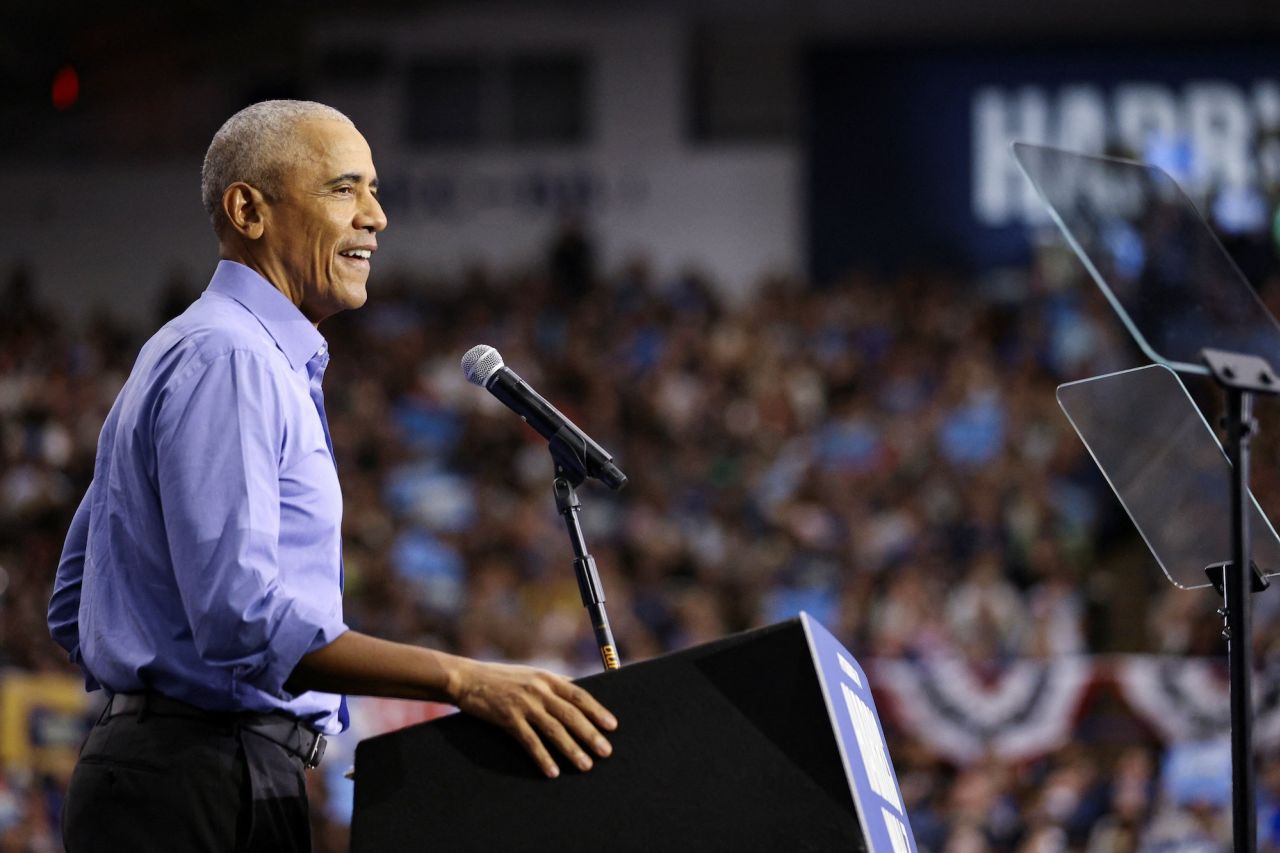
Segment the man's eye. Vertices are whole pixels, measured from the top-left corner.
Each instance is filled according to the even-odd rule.
[[[344,185],[335,188],[334,192],[341,194],[350,194],[354,192],[354,188],[348,185]]]

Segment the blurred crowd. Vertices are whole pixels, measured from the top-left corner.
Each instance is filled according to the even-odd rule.
[[[1213,593],[1177,591],[1162,577],[1054,400],[1057,384],[1145,363],[1070,257],[1051,245],[1028,267],[978,279],[929,270],[812,283],[780,277],[721,289],[696,271],[658,277],[641,258],[613,270],[599,269],[589,236],[571,227],[555,236],[544,260],[514,271],[476,268],[455,279],[429,280],[374,268],[368,306],[323,325],[333,356],[324,389],[343,490],[347,621],[357,630],[479,657],[527,661],[576,675],[598,669],[598,656],[573,577],[568,539],[551,497],[552,464],[544,441],[460,372],[461,353],[483,342],[611,452],[631,480],[618,494],[591,483],[580,488],[585,538],[599,565],[622,661],[637,661],[808,611],[863,661],[959,656],[979,670],[1020,660],[1140,652],[1189,657],[1224,654]],[[0,661],[9,672],[74,673],[44,627],[47,599],[68,521],[91,476],[97,433],[144,337],[198,294],[209,268],[173,283],[151,327],[127,327],[100,311],[79,325],[41,296],[38,270],[13,269],[0,292]],[[1077,723],[1072,743],[1029,761],[947,761],[891,723],[890,747],[922,850],[1215,850],[1229,837],[1229,800],[1171,796],[1161,780],[1172,753],[1149,731],[1104,701]],[[0,851],[59,850],[55,822],[64,780],[57,773],[7,772],[0,782]],[[1280,421],[1263,405],[1254,481],[1261,500],[1280,494]],[[1262,843],[1279,850],[1280,761],[1266,753],[1260,767]],[[1280,611],[1259,599],[1255,644],[1264,667],[1280,649]],[[317,850],[344,850],[343,831],[317,781]]]

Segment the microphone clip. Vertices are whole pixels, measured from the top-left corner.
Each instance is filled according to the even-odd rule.
[[[557,476],[565,479],[575,488],[581,485],[590,474],[585,445],[573,431],[560,427],[549,441],[549,448],[555,465]]]

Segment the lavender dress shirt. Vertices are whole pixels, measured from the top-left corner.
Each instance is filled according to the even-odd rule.
[[[296,306],[257,273],[238,263],[221,260],[206,291],[183,314],[166,324],[145,344],[101,431],[91,484],[74,517],[61,557],[48,616],[52,636],[84,671],[88,688],[128,693],[150,690],[211,710],[284,711],[332,734],[346,725],[337,695],[314,692],[292,695],[282,686],[301,658],[343,634],[340,527],[342,502],[319,385],[329,358],[325,340]]]

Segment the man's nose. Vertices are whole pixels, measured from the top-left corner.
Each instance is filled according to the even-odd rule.
[[[366,196],[367,201],[360,207],[355,224],[359,228],[374,233],[381,232],[387,227],[388,221],[379,201],[375,195],[369,192]]]

